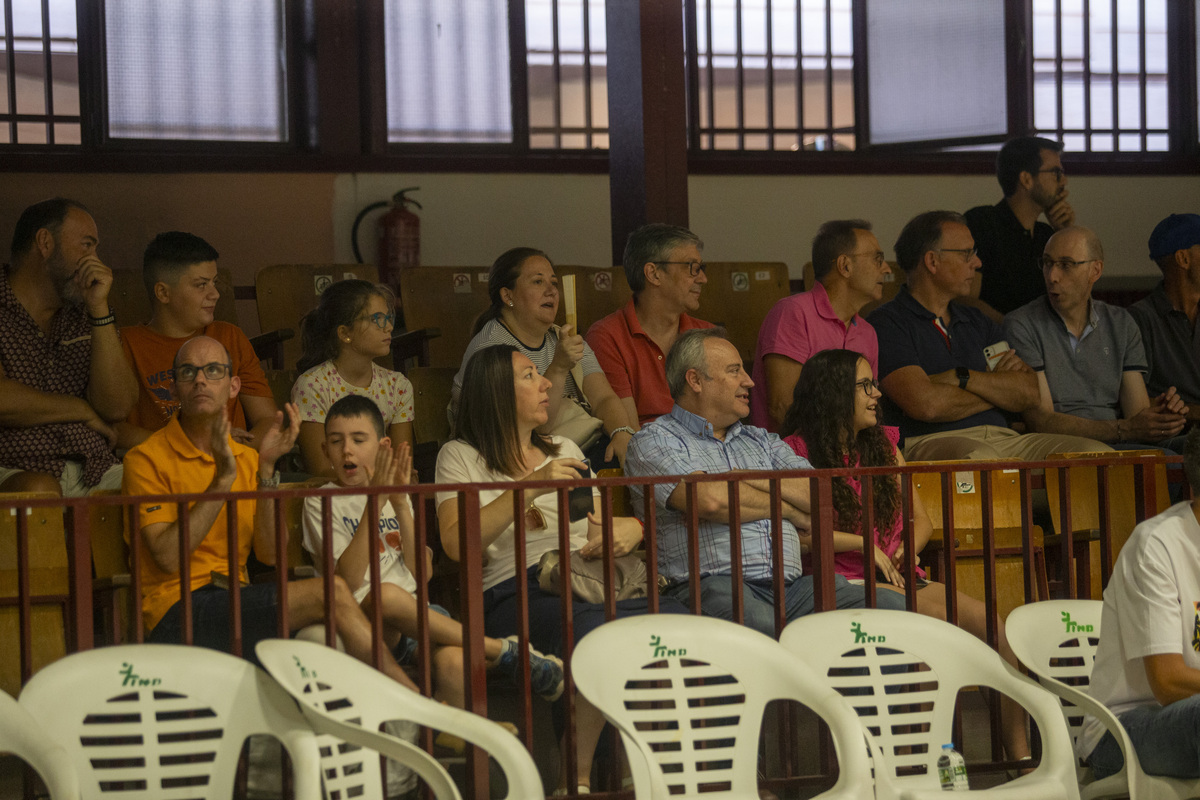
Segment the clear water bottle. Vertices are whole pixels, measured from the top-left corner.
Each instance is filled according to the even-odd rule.
[[[954,749],[953,744],[944,744],[937,762],[937,766],[939,781],[943,791],[968,791],[969,787],[964,759],[962,755]]]

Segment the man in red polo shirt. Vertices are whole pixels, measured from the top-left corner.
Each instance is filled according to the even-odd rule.
[[[631,232],[623,256],[623,266],[633,297],[626,306],[594,323],[585,335],[617,396],[621,398],[631,420],[635,417],[641,426],[670,411],[674,404],[665,377],[665,357],[680,334],[693,328],[712,328],[712,323],[690,317],[687,312],[698,309],[700,293],[707,280],[701,254],[703,243],[695,234],[685,228],[659,223],[652,223]]]

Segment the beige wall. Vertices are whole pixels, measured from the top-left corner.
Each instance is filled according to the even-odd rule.
[[[604,264],[610,257],[607,176],[518,175],[356,174],[337,177],[334,202],[335,248],[340,257],[349,257],[349,228],[357,209],[408,185],[421,185],[423,264],[482,265],[510,246],[525,244],[540,247],[561,263]],[[689,187],[690,225],[706,242],[706,257],[715,260],[780,260],[789,264],[795,278],[809,257],[811,239],[821,220],[843,217],[864,217],[871,220],[888,254],[904,222],[917,212],[941,207],[961,210],[1000,199],[995,178],[988,176],[692,176]],[[1078,177],[1071,180],[1072,199],[1080,222],[1096,227],[1106,245],[1106,274],[1113,276],[1152,275],[1155,271],[1146,254],[1146,240],[1155,223],[1170,212],[1200,210],[1200,177]],[[362,236],[364,255],[373,237]]]
[[[27,204],[58,193],[79,199],[94,210],[101,231],[101,257],[115,267],[139,267],[142,249],[155,232],[172,229],[187,229],[210,240],[240,283],[251,283],[256,270],[267,263],[353,261],[348,232],[358,209],[405,186],[420,185],[423,264],[486,266],[507,247],[527,244],[545,249],[558,262],[594,265],[609,263],[610,235],[607,177],[603,175],[502,174],[67,174],[6,174],[0,200],[0,243],[6,256],[15,217]],[[912,213],[938,207],[962,209],[997,199],[998,189],[991,176],[692,176],[689,189],[691,227],[706,240],[706,257],[715,260],[782,260],[798,278],[816,227],[824,219],[859,216],[872,220],[886,251]],[[1146,239],[1154,224],[1169,212],[1200,210],[1200,177],[1075,177],[1070,185],[1079,220],[1097,228],[1106,246],[1108,276],[1154,275],[1155,271],[1146,256]],[[365,257],[373,258],[373,222],[369,217],[361,238]],[[239,308],[246,329],[258,331],[251,303]]]
[[[185,230],[206,238],[221,254],[221,264],[231,269],[238,284],[250,284],[259,267],[273,263],[310,263],[333,259],[333,174],[62,174],[7,174],[2,177],[4,189],[0,194],[0,261],[8,261],[13,226],[24,206],[59,194],[85,203],[96,217],[101,241],[98,254],[111,267],[140,269],[144,247],[159,231]],[[259,331],[253,303],[239,303],[239,319],[252,335]]]

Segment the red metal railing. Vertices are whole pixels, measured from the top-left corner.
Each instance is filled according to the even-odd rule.
[[[229,576],[238,576],[236,509],[252,500],[274,504],[274,547],[283,568],[288,553],[284,506],[312,496],[321,497],[322,513],[326,643],[332,645],[338,636],[330,608],[334,579],[330,497],[368,494],[367,515],[378,522],[381,493],[395,493],[393,487],[348,489],[285,488],[254,493],[222,493],[135,497],[105,496],[71,499],[0,498],[0,508],[16,514],[13,562],[17,593],[0,599],[0,609],[16,607],[21,684],[33,674],[33,607],[56,604],[64,612],[67,652],[93,648],[93,590],[89,510],[98,505],[122,507],[128,512],[128,530],[139,531],[139,502],[171,502],[180,507],[180,552],[188,552],[188,504],[204,498],[228,501]],[[1184,484],[1178,458],[1131,458],[1117,455],[1036,463],[1001,462],[763,473],[769,481],[773,564],[783,563],[781,479],[806,478],[810,481],[814,599],[816,612],[834,608],[832,476],[900,475],[905,554],[902,565],[908,608],[916,607],[916,558],[913,519],[913,474],[940,473],[944,543],[940,556],[948,619],[957,621],[956,533],[953,477],[956,472],[979,470],[982,475],[1018,470],[1021,538],[1024,601],[1029,603],[1036,595],[1033,492],[1045,486],[1040,470],[1059,470],[1061,584],[1058,595],[1074,598],[1077,588],[1076,571],[1071,568],[1076,542],[1072,523],[1070,467],[1098,467],[1096,479],[1100,510],[1101,580],[1106,583],[1115,559],[1113,521],[1106,503],[1111,496],[1110,469],[1133,462],[1137,521],[1156,513],[1159,501],[1153,468],[1167,463],[1173,484]],[[574,482],[532,481],[516,485],[513,495],[516,576],[525,575],[525,495],[530,489],[554,488],[560,509],[566,509],[569,486],[597,486],[602,523],[606,619],[615,618],[613,531],[614,495],[635,484],[643,487],[648,603],[652,612],[659,610],[656,530],[659,517],[649,486],[684,482],[690,534],[688,559],[691,575],[699,572],[697,485],[728,480],[728,476],[695,474],[678,478],[608,478]],[[487,715],[480,525],[480,491],[513,488],[506,484],[416,485],[401,489],[413,497],[416,551],[422,555],[436,526],[424,501],[436,492],[458,492],[459,597],[464,634],[466,707]],[[30,539],[25,508],[64,508],[69,594],[33,594],[30,580]],[[983,572],[988,644],[998,647],[997,558],[991,480],[980,480]],[[522,740],[531,751],[551,744],[536,739],[528,673],[529,599],[526,581],[516,580],[522,685],[517,698],[517,723]],[[729,482],[731,572],[735,584],[734,617],[740,622],[744,614],[738,481]],[[788,773],[770,784],[831,782],[832,764],[826,759],[821,774],[800,775],[785,721],[779,748]],[[133,641],[146,639],[140,611],[141,548],[130,547],[129,613]],[[467,796],[487,797],[487,754],[472,747],[468,751]],[[426,695],[433,693],[428,622],[422,615],[418,622],[419,661],[416,682]],[[565,703],[568,786],[576,785],[574,695],[568,670]],[[561,595],[570,598],[570,543],[567,513],[559,514],[558,544],[562,554]],[[230,650],[242,653],[240,583],[231,579]],[[383,617],[379,602],[365,609],[373,632],[372,660],[378,667],[384,658]],[[274,577],[279,599],[278,634],[289,636],[287,568],[276,569]],[[417,603],[422,609],[429,604],[429,568],[424,557],[416,558]],[[776,632],[785,627],[783,570],[773,572]],[[574,641],[571,602],[562,603],[563,658],[568,664]],[[864,480],[863,486],[863,529],[873,529],[872,481]],[[192,642],[191,596],[182,590],[184,642]],[[865,569],[867,605],[874,605],[877,588],[873,570]],[[370,558],[371,597],[378,597],[379,562]],[[699,581],[690,581],[690,611],[700,613]],[[872,540],[864,536],[863,564],[874,564]],[[189,586],[189,565],[185,559],[181,571],[182,588]],[[8,543],[0,541],[0,563],[7,563]]]

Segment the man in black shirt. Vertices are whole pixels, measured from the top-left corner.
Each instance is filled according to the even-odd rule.
[[[1042,137],[1022,137],[1008,141],[997,156],[997,177],[1005,196],[998,204],[972,208],[964,215],[975,241],[982,266],[976,276],[968,304],[975,306],[999,323],[1005,314],[1044,294],[1045,288],[1040,262],[1045,245],[1054,231],[1074,224],[1075,212],[1067,200],[1067,179],[1061,163],[1062,144]],[[1050,224],[1038,221],[1043,213]]]

